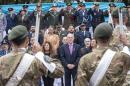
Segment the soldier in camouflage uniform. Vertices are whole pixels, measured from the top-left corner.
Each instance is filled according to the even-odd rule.
[[[109,44],[110,41],[112,36],[112,29],[110,25],[106,23],[102,23],[98,25],[95,30],[94,35],[95,38],[97,42],[98,47],[95,49],[94,49],[92,53],[87,54],[80,59],[80,62],[78,68],[78,72],[76,82],[76,86],[90,86],[92,85],[88,85],[91,78],[95,70],[99,64],[102,58],[102,57],[107,49],[111,49],[111,50],[115,51],[115,48],[114,47],[110,47]],[[100,85],[95,85],[98,86],[122,86],[125,81],[125,80],[127,73],[128,70],[130,65],[130,57],[128,52],[127,54],[124,52],[116,52],[109,66],[99,84]],[[94,82],[96,82],[95,80]]]
[[[14,73],[18,67],[19,65],[20,63],[21,65],[21,60],[22,60],[24,55],[26,54],[24,53],[28,53],[27,49],[28,45],[28,35],[27,28],[23,26],[19,25],[19,26],[14,27],[11,32],[10,32],[8,36],[9,40],[11,40],[13,44],[13,46],[14,46],[12,51],[8,54],[2,57],[0,57],[0,86],[38,86],[39,81],[40,77],[41,76],[43,75],[53,77],[53,78],[57,77],[61,77],[63,74],[63,68],[59,61],[43,55],[42,56],[45,61],[46,62],[50,64],[51,63],[55,64],[56,67],[55,68],[53,72],[50,72],[45,66],[42,62],[42,61],[36,58],[34,58],[31,64],[23,77],[24,78],[18,77],[14,78],[15,82],[16,80],[20,80],[21,81],[17,84],[19,85],[7,85],[7,81],[8,83],[10,79],[10,77],[11,79],[14,74]],[[34,43],[32,48],[33,52],[33,54],[35,53],[37,54],[33,55],[32,56],[38,57],[37,56],[40,51],[41,50],[41,46],[39,44],[35,43]],[[31,57],[26,57],[29,58]],[[36,53],[37,51],[38,53]]]

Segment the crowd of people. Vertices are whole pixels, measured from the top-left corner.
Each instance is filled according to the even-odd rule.
[[[121,21],[118,9],[114,3],[110,3],[109,6],[110,7],[108,10],[104,11],[99,8],[100,3],[95,2],[91,9],[86,9],[85,3],[78,3],[77,8],[73,8],[71,3],[66,3],[67,7],[59,10],[55,2],[47,13],[42,11],[42,6],[39,2],[33,12],[28,12],[28,6],[24,5],[20,12],[16,14],[13,8],[8,8],[8,14],[2,13],[2,8],[0,8],[0,43],[1,41],[0,50],[0,56],[3,56],[13,51],[13,53],[15,48],[20,47],[20,51],[25,52],[21,47],[27,47],[26,52],[31,54],[36,53],[41,45],[42,51],[46,56],[48,56],[52,58],[45,57],[45,59],[48,63],[53,62],[57,65],[56,70],[51,74],[47,75],[48,71],[45,70],[47,66],[42,66],[40,62],[36,60],[34,63],[36,69],[40,69],[42,71],[34,71],[31,75],[27,75],[22,82],[22,86],[34,86],[38,82],[35,82],[34,79],[37,79],[40,86],[41,76],[44,82],[44,86],[53,86],[56,77],[61,77],[61,83],[65,86],[86,86],[91,78],[92,74],[96,68],[102,55],[108,47],[109,43],[116,47],[116,48],[110,48],[118,51],[117,48],[118,48],[122,49],[120,44],[126,45],[130,46],[124,35],[120,34],[120,21]],[[119,68],[114,70],[115,67],[119,67],[118,64],[113,66],[114,62],[119,58],[117,58],[111,61],[113,62],[110,66],[110,71],[105,77],[107,81],[103,81],[103,85],[97,85],[100,86],[122,86],[122,79],[125,80],[123,76],[129,70],[127,69],[123,70]],[[127,33],[127,37],[129,35],[130,17],[130,7],[129,6],[121,8],[122,16],[123,33]],[[38,43],[39,41],[39,45],[34,47],[35,36],[36,24],[36,18],[37,14],[40,19]],[[121,60],[119,59],[119,62],[126,62],[125,68],[126,66],[127,68],[129,64],[128,56],[124,56],[126,59],[122,61],[122,55],[118,54],[120,58],[121,56]],[[34,81],[31,85],[28,85],[31,80],[24,84],[29,76],[33,78],[32,81]],[[113,74],[116,70],[120,70],[116,72],[121,72],[119,77]],[[109,19],[108,23],[104,23],[106,16],[113,19]],[[40,77],[32,77],[32,75],[38,73],[39,73]],[[64,69],[64,77],[63,75],[63,71],[60,64],[61,62]],[[32,65],[29,71],[30,72],[35,69]],[[5,82],[0,82],[0,85],[3,84],[7,83],[5,79]],[[11,64],[10,68],[15,68],[15,66]],[[19,58],[11,62],[19,61]],[[2,64],[0,60],[0,69]],[[91,67],[89,67],[90,63],[92,63]],[[111,38],[113,34],[113,41]],[[116,81],[114,77],[118,78]],[[6,77],[9,78],[10,74]],[[102,49],[99,52],[98,49]],[[53,75],[55,77],[49,77]],[[121,84],[117,83],[121,81]],[[56,59],[54,61],[51,59]],[[74,83],[76,79],[76,84]],[[93,81],[90,83],[93,84]],[[50,72],[49,68],[47,68]],[[9,71],[4,72],[7,73]],[[12,74],[12,70],[10,73]],[[112,76],[108,76],[112,74]],[[3,70],[2,73],[4,74]],[[13,58],[13,55],[11,54]],[[0,79],[1,81],[1,75]],[[1,69],[0,73],[1,74]],[[96,85],[91,85],[94,86]]]

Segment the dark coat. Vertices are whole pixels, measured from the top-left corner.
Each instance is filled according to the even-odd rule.
[[[42,12],[41,11],[40,18],[40,27],[39,25],[40,30],[47,28],[46,27],[45,19],[44,18],[45,14]],[[33,12],[30,16],[31,27],[32,26],[36,26],[36,19],[37,11],[33,11]]]
[[[47,25],[49,27],[51,25],[55,26],[60,24],[60,21],[59,12],[54,13],[53,11],[51,11],[47,12],[47,14],[45,16],[46,27]]]
[[[99,24],[105,21],[104,16],[104,15],[103,11],[99,9],[99,11],[90,9],[89,12],[92,16],[92,25],[94,28]]]
[[[76,11],[74,15],[75,17],[76,26],[81,25],[83,23],[85,23],[87,27],[91,27],[91,23],[92,19],[88,11],[86,10],[85,9],[84,14],[82,10],[77,10],[79,11]]]
[[[18,14],[20,15],[17,15],[17,20],[15,21],[17,21],[16,25],[23,25],[27,27],[28,31],[29,31],[31,26],[30,23],[29,16],[27,15],[25,15],[23,21],[22,19],[22,15]]]
[[[12,29],[12,27],[16,26],[16,14],[12,14],[12,16],[9,14],[6,15],[7,22],[6,31],[7,33],[9,29]]]
[[[85,31],[85,35],[84,32],[80,30],[79,32],[76,32],[76,43],[80,45],[82,47],[84,47],[84,39],[87,38],[91,38],[91,35],[89,31]]]
[[[76,10],[74,9],[70,10],[70,11],[66,9],[65,10],[61,10],[60,13],[60,22],[62,25],[62,16],[64,16],[64,21],[63,26],[65,29],[69,29],[68,28],[70,24],[74,25],[74,14]]]
[[[78,66],[78,65],[80,58],[80,46],[79,45],[74,43],[73,46],[73,50],[72,54],[70,54],[69,45],[67,44],[63,44],[60,48],[60,52],[59,50],[60,54],[60,58],[62,63],[65,68],[67,68],[67,64],[73,64],[77,66]]]

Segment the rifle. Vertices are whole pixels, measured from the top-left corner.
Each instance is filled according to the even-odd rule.
[[[114,29],[113,21],[112,16],[110,10],[110,6],[108,9],[109,17],[108,22],[112,27]]]
[[[40,21],[40,17],[39,13],[37,13],[36,18],[36,24],[35,33],[35,37],[34,38],[37,43],[38,41],[39,31]]]
[[[119,10],[118,8],[119,18],[119,22],[120,30],[120,34],[123,34],[124,33],[123,24],[123,19],[122,12],[122,8],[120,8]]]

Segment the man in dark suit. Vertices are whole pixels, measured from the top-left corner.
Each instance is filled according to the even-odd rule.
[[[91,40],[91,36],[90,32],[86,30],[86,25],[84,23],[80,25],[80,29],[77,33],[76,31],[76,43],[80,45],[82,47],[84,47],[84,39],[86,38],[90,38]],[[87,27],[87,29],[88,29],[88,28]]]
[[[92,22],[93,30],[95,29],[97,25],[105,21],[104,16],[104,14],[102,10],[100,9],[99,8],[99,3],[98,2],[96,3],[95,1],[93,8],[90,9],[89,12],[91,14],[92,18]]]
[[[8,30],[10,29],[11,31],[12,27],[14,27],[16,24],[16,14],[14,13],[14,9],[12,8],[8,8],[8,14],[6,15],[7,23],[6,30],[6,34],[8,34]]]
[[[29,17],[30,16],[26,15],[26,10],[21,10],[19,14],[17,15],[16,24],[17,25],[23,25],[27,27],[27,28],[29,32],[31,25],[30,27],[30,22]]]
[[[40,24],[39,29],[41,30],[45,30],[46,28],[46,24],[44,20],[46,20],[44,18],[45,14],[42,10],[42,4],[38,3],[36,6],[36,10],[33,11],[30,16],[31,26],[36,26],[36,21],[37,13],[39,15],[40,19]]]
[[[74,16],[75,18],[76,26],[78,26],[82,24],[83,23],[85,23],[87,27],[87,28],[91,27],[91,21],[92,19],[87,9],[86,8],[85,4],[83,2],[81,5],[81,9],[75,12]]]
[[[79,45],[74,43],[73,40],[74,42],[74,34],[70,33],[67,35],[67,44],[63,44],[60,48],[60,58],[64,67],[65,71],[65,86],[71,86],[71,76],[73,79],[73,86],[75,86],[74,83],[75,78],[76,76],[77,70],[77,66],[79,62],[80,58],[80,46]]]

